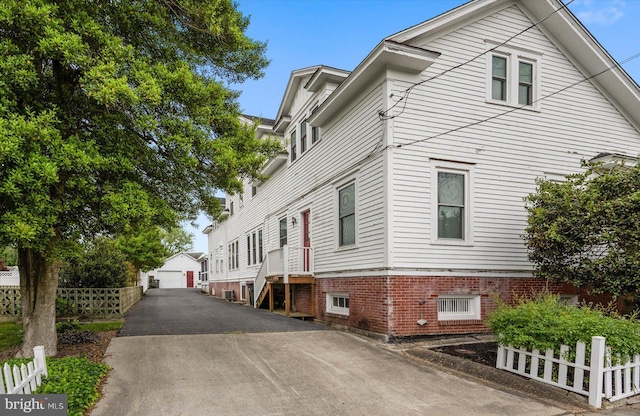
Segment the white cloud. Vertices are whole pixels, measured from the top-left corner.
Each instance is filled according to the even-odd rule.
[[[620,0],[604,0],[600,1],[590,0],[584,0],[580,1],[576,1],[574,7],[577,16],[584,24],[592,24],[606,26],[613,24],[624,16],[624,9],[626,5],[624,1]]]

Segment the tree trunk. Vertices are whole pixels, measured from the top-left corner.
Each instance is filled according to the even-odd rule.
[[[61,262],[48,260],[43,254],[30,249],[18,248],[21,295],[22,299],[22,314],[24,337],[19,357],[33,357],[33,347],[43,345],[47,356],[55,356],[57,352],[57,337],[55,325],[56,319],[55,301],[58,284],[58,276]]]

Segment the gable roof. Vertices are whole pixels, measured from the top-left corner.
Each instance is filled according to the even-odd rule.
[[[613,58],[560,0],[473,0],[440,15],[385,38],[332,93],[308,120],[313,125],[321,125],[344,106],[355,86],[366,83],[375,71],[366,70],[380,63],[378,57],[384,56],[384,51],[396,54],[394,64],[406,64],[397,58],[413,55],[409,68],[414,70],[425,64],[424,69],[437,57],[437,53],[421,49],[421,45],[477,20],[511,6],[516,5],[534,22],[540,22],[537,26],[550,40],[582,73],[585,78],[596,76],[589,80],[640,132],[640,87]],[[405,48],[405,51],[394,50],[394,43],[398,48]]]
[[[458,7],[393,35],[385,39],[407,44],[418,44],[436,38],[467,23],[472,19],[477,19],[511,6],[515,4],[534,22],[540,22],[537,27],[562,51],[583,74],[587,78],[597,75],[589,81],[614,104],[639,130],[640,128],[640,87],[602,46],[567,7],[560,0],[473,0]]]
[[[181,252],[173,255],[164,260],[164,264],[173,259],[181,256],[185,256],[195,261],[199,261],[197,260],[205,253],[199,252],[189,253],[185,252]]]
[[[292,71],[280,106],[276,118],[276,122],[274,126],[274,131],[283,132],[289,124],[291,120],[289,112],[297,91],[301,82],[304,77],[314,74],[322,65],[317,65],[310,67],[304,68]]]

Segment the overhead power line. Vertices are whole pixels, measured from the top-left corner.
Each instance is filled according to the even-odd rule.
[[[555,10],[547,16],[508,38],[507,40],[477,55],[470,59],[443,71],[437,74],[419,82],[413,83],[402,92],[402,96],[388,109],[380,112],[379,116],[381,120],[388,120],[399,116],[405,111],[407,100],[413,89],[418,86],[439,78],[448,73],[460,68],[493,51],[505,45],[512,40],[542,23],[561,10],[567,8],[574,0],[570,0],[561,7]],[[402,107],[398,113],[393,115],[388,114],[402,102]]]
[[[525,108],[534,103],[540,102],[585,82],[595,78],[615,68],[621,68],[621,65],[627,63],[640,57],[640,53],[636,53],[619,63],[617,63],[597,73],[568,85],[536,100],[532,101],[531,104],[521,105],[487,118],[466,124],[462,126],[451,129],[447,131],[423,138],[414,140],[404,144],[395,145],[396,148],[403,148],[452,133],[466,128],[484,123]]]

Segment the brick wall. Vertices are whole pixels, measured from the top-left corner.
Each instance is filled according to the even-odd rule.
[[[318,319],[327,322],[340,324],[398,337],[429,335],[462,334],[489,332],[484,322],[489,312],[495,309],[497,298],[511,305],[517,296],[522,296],[546,290],[556,293],[578,295],[580,301],[606,304],[612,299],[608,296],[588,296],[583,292],[569,285],[554,285],[540,279],[529,278],[453,277],[425,277],[397,276],[388,277],[333,278],[316,280],[316,315]],[[438,321],[438,295],[454,295],[465,294],[480,295],[481,313],[481,320],[460,320]],[[327,313],[326,302],[327,293],[345,293],[349,295],[349,316]],[[417,323],[420,319],[428,320],[424,326]]]
[[[209,281],[209,294],[222,299],[222,291],[224,290],[226,291],[233,290],[234,294],[234,300],[240,300],[240,282],[217,282]]]
[[[362,277],[358,278],[316,279],[316,315],[317,319],[327,322],[340,324],[380,333],[387,334],[389,325],[387,301],[388,287],[388,277]],[[327,293],[349,293],[349,317],[326,312],[326,301]]]
[[[291,285],[292,301],[292,310],[295,311],[304,313],[311,314],[312,309],[311,304],[311,285],[302,285],[295,284]]]

